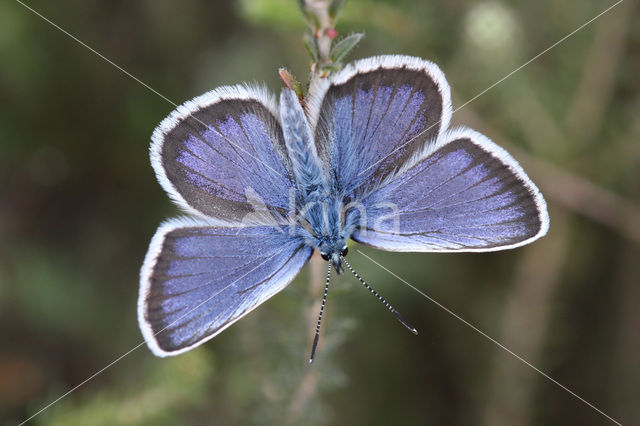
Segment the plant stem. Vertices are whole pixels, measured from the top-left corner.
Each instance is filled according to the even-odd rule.
[[[316,249],[309,262],[309,291],[311,302],[307,314],[307,319],[308,329],[311,333],[309,339],[307,339],[305,350],[311,347],[312,342],[315,336],[315,325],[317,314],[320,308],[321,300],[321,294],[323,286],[322,278],[323,274],[324,262]],[[305,371],[295,392],[294,393],[288,408],[288,416],[291,423],[297,423],[308,404],[316,392],[318,380],[317,369],[309,366]]]
[[[305,0],[306,8],[316,17],[317,27],[313,29],[314,33],[313,35],[317,41],[318,53],[318,62],[311,65],[310,91],[319,84],[320,79],[326,77],[327,72],[322,70],[322,67],[331,63],[330,55],[332,42],[335,37],[334,19],[330,16],[329,12],[330,0]]]

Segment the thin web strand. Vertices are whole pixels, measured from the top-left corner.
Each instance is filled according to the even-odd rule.
[[[25,420],[21,422],[18,426],[21,426],[28,422],[67,396],[118,362],[145,344],[145,339],[143,341],[92,375],[50,403],[45,406]],[[219,294],[218,292],[203,301],[169,324],[154,334],[156,336],[175,324],[188,315],[196,310]],[[266,263],[270,258],[267,259],[228,285],[232,285]]]
[[[523,363],[585,404],[615,424],[622,426],[622,424],[591,403],[586,400],[567,387],[562,384],[505,346],[501,343],[484,332],[454,312],[414,286],[407,281],[384,266],[366,254],[359,250],[357,252],[400,281],[430,301],[443,310],[469,327],[473,330],[493,343],[497,346]]]
[[[618,1],[568,34],[545,49],[512,71],[452,111],[452,115],[474,101],[506,80],[554,48],[568,39],[623,2],[625,0],[618,0]],[[426,129],[420,132],[409,140],[391,151],[391,152],[361,171],[358,175],[359,176],[384,161],[395,153],[420,137],[436,126],[440,124],[442,120],[440,119]]]
[[[342,255],[341,260],[346,264],[348,268],[352,273],[360,282],[367,289],[397,318],[399,322],[405,326],[409,331],[415,335],[419,334],[418,333],[417,329],[409,324],[392,305],[391,305],[374,289],[358,274],[346,260]]]
[[[43,15],[31,7],[27,5],[20,0],[15,1],[22,6],[69,37],[123,73],[172,105],[177,108],[179,105],[156,90],[99,52]],[[256,157],[246,150],[233,142],[225,136],[221,135],[228,143],[259,162],[278,175],[287,178],[260,159]],[[191,117],[206,128],[209,128],[209,126],[193,115]]]
[[[410,287],[484,336],[526,364],[536,371],[580,400],[616,424],[621,424],[561,384],[484,333],[413,286],[379,264],[365,254],[358,250],[358,252],[405,283]],[[176,107],[179,105],[172,101],[94,49],[20,0],[15,1],[42,19],[110,64],[149,90]],[[572,32],[518,68],[453,111],[454,113],[491,89],[542,55],[594,21],[625,0],[620,0],[613,5]],[[19,424],[20,426],[26,423],[106,370],[145,344],[145,340],[134,347],[52,402]],[[264,164],[268,168],[280,175],[281,174],[241,148],[237,147],[248,155]],[[185,314],[185,316],[203,304],[201,303],[193,309]],[[163,331],[172,324],[159,331],[155,335]],[[206,124],[198,120],[202,124],[206,127]]]

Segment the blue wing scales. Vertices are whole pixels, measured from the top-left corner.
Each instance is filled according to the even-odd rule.
[[[354,233],[353,240],[381,249],[395,251],[490,251],[516,247],[533,241],[547,232],[549,222],[546,205],[541,193],[511,156],[480,133],[461,127],[446,133],[438,144],[425,146],[423,153],[419,153],[361,201],[366,208],[365,224]]]
[[[251,206],[251,196],[256,196],[272,215],[282,214],[288,207],[289,188],[293,187],[294,182],[274,99],[265,89],[245,86],[228,86],[216,89],[181,105],[158,126],[152,135],[151,161],[159,181],[175,202],[187,212],[201,216],[212,217],[228,223],[238,223],[253,210]]]
[[[309,102],[309,115],[313,127],[318,154],[324,162],[327,175],[333,177],[334,187],[338,193],[358,195],[393,172],[397,164],[404,162],[429,141],[436,139],[448,125],[451,114],[450,90],[443,73],[434,63],[416,58],[396,55],[374,57],[358,61],[333,75],[325,85],[319,89]]]
[[[160,226],[152,241],[141,272],[141,284],[138,308],[139,323],[148,346],[158,356],[178,355],[210,339],[285,287],[295,276],[310,257],[313,250],[277,227],[265,226],[225,227],[213,226],[207,221],[184,218],[171,220]]]

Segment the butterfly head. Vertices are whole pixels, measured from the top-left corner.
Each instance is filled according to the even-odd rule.
[[[347,255],[348,251],[348,247],[345,240],[341,240],[334,244],[328,245],[324,247],[320,247],[320,254],[323,259],[332,263],[337,273],[341,274],[343,270],[341,258]]]

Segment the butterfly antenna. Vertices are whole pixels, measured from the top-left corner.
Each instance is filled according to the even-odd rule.
[[[326,280],[323,297],[318,317],[316,328],[315,335],[312,347],[311,355],[309,361],[310,365],[313,362],[315,354],[319,339],[322,318],[324,309],[326,302],[328,291],[330,279],[331,267],[331,261],[329,261],[328,266]]]
[[[380,302],[382,302],[385,307],[390,310],[401,323],[411,332],[416,336],[419,332],[405,320],[384,298],[369,285],[365,281],[362,277],[360,277],[342,255],[341,260],[346,264],[348,268],[353,274],[373,295],[377,297]]]

